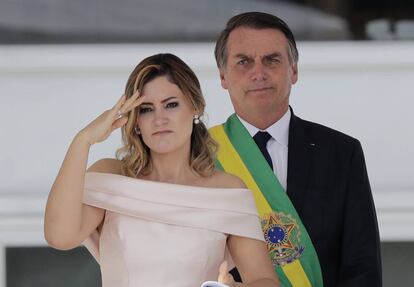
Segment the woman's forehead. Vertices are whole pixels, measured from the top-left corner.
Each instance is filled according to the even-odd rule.
[[[149,101],[157,101],[161,102],[168,98],[174,97],[177,98],[184,98],[184,95],[180,88],[174,83],[166,76],[161,76],[155,78],[149,82],[145,84],[143,88],[142,95]]]

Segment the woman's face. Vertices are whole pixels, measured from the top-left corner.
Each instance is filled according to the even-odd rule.
[[[141,96],[145,97],[143,103],[138,107],[139,111],[137,121],[144,143],[150,148],[152,153],[158,153],[163,154],[172,152],[183,148],[190,150],[191,142],[191,136],[193,125],[193,118],[196,113],[195,109],[187,96],[184,95],[178,86],[169,81],[168,76],[160,76],[145,84]]]

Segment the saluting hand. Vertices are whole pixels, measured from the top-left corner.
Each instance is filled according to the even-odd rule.
[[[128,117],[124,115],[141,104],[143,100],[143,96],[138,98],[139,93],[137,92],[127,100],[125,95],[122,96],[114,106],[110,109],[105,111],[83,129],[81,131],[90,145],[101,142],[107,139],[112,132],[116,129],[121,127],[127,123]]]

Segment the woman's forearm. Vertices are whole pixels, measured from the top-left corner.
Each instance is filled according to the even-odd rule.
[[[76,135],[71,144],[52,187],[47,201],[44,225],[45,238],[51,246],[64,249],[66,245],[70,244],[79,233],[82,222],[82,206],[84,182],[89,152],[90,145],[81,132]]]

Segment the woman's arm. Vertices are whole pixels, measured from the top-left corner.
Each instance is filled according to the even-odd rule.
[[[239,271],[243,280],[242,284],[233,281],[233,277],[228,273],[226,265],[222,264],[220,267],[218,281],[226,284],[232,287],[240,286],[259,287],[271,287],[280,286],[279,281],[272,264],[265,243],[261,241],[240,236],[230,235],[227,241],[227,245],[233,260]],[[236,176],[221,172],[217,172],[215,181],[220,187],[233,188],[246,188],[246,187],[242,180]]]
[[[280,286],[278,278],[275,272],[268,253],[267,248],[265,243],[261,241],[240,236],[230,235],[227,241],[227,245],[233,260],[238,269],[244,283],[222,282],[235,286],[264,287],[275,287]]]
[[[85,137],[80,132],[72,142],[49,194],[46,207],[44,223],[44,232],[46,241],[53,247],[59,249],[70,249],[76,247],[82,242],[82,237],[86,238],[88,230],[96,228],[103,218],[104,211],[98,208],[87,206],[82,204],[84,183],[86,168],[90,145]]]
[[[83,193],[86,169],[90,146],[95,143],[103,141],[108,138],[112,131],[124,125],[127,121],[127,117],[119,117],[119,112],[126,113],[140,104],[142,97],[137,100],[138,93],[126,101],[124,96],[118,101],[112,109],[106,111],[102,114],[76,135],[70,146],[57,176],[50,191],[46,207],[44,222],[44,233],[46,241],[53,247],[59,249],[70,249],[76,247],[83,242],[86,238],[102,221],[104,214],[104,210],[83,204]],[[91,167],[89,171],[105,172],[107,167],[105,162],[99,161]]]

